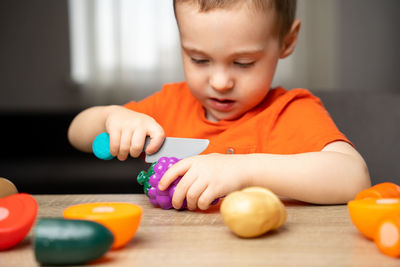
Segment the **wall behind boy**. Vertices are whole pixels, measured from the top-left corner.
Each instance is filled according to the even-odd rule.
[[[49,111],[71,109],[80,106],[79,94],[68,85],[70,66],[68,20],[68,1],[51,1],[5,0],[0,2],[0,111],[30,111],[34,110]]]
[[[400,43],[396,13],[400,8],[400,1],[394,0],[377,1],[373,0],[298,0],[299,17],[304,21],[299,43],[294,55],[286,60],[300,59],[288,70],[284,68],[286,59],[281,64],[276,81],[288,87],[303,87],[316,90],[340,90],[347,89],[364,91],[399,90],[400,78],[397,74],[400,66],[398,43]],[[81,95],[70,82],[70,58],[68,12],[68,0],[54,2],[50,0],[35,2],[24,0],[2,0],[0,4],[0,79],[1,83],[0,94],[0,110],[54,110],[77,109],[89,104],[83,101]],[[161,84],[154,79],[149,81],[148,88],[152,88],[151,83]],[[160,89],[153,86],[154,90]]]
[[[400,8],[400,1],[394,0],[329,0],[325,1],[315,0],[298,0],[298,16],[302,21],[302,26],[297,47],[294,54],[281,62],[275,80],[276,84],[284,84],[287,88],[302,87],[323,91],[351,90],[362,91],[394,90],[399,92],[400,76],[398,72],[400,68],[400,51],[398,47],[400,36],[398,28],[398,12]]]

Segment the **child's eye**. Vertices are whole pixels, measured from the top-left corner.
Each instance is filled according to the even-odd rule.
[[[252,66],[256,63],[254,62],[234,62],[234,64],[242,68],[247,68]]]
[[[209,62],[209,60],[205,59],[199,59],[191,57],[191,61],[196,64],[205,64]]]

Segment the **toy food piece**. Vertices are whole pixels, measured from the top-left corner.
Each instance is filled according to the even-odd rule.
[[[352,222],[363,235],[369,239],[373,240],[380,251],[389,256],[396,257],[400,257],[400,188],[398,185],[391,183],[381,183],[360,192],[359,192],[354,200],[348,202],[348,208]]]
[[[109,134],[106,132],[102,132],[104,133],[99,134],[94,140],[92,144],[92,150],[95,156],[103,160],[110,160],[114,158],[114,157],[110,152],[110,141]]]
[[[389,256],[396,257],[400,257],[400,198],[368,198],[364,199],[350,201],[348,204],[349,213],[353,223],[362,234],[368,238],[374,241],[381,252]]]
[[[222,202],[220,211],[226,225],[238,236],[248,238],[259,236],[273,229],[277,229],[285,223],[286,219],[286,211],[284,205],[276,195],[268,189],[260,187],[250,187],[243,190],[230,193]]]
[[[109,250],[113,242],[113,235],[107,228],[100,224],[92,221],[80,220],[68,220],[60,218],[41,218],[38,222],[35,228],[34,235],[34,247],[36,260],[43,265],[76,265],[100,258],[103,254]]]
[[[173,208],[172,204],[172,200],[175,189],[177,185],[181,179],[181,176],[176,179],[166,190],[162,191],[159,190],[158,187],[159,182],[166,171],[174,164],[180,160],[174,157],[161,157],[158,161],[153,163],[149,168],[147,172],[141,171],[137,177],[138,183],[144,186],[144,192],[149,198],[151,203],[155,206],[159,206],[163,209],[167,210]],[[187,205],[186,198],[180,209],[185,209]],[[217,199],[212,202],[212,205],[216,204],[219,199]]]
[[[0,177],[0,198],[15,194],[19,193],[18,192],[18,191],[13,183],[7,179]]]
[[[356,195],[355,200],[357,200],[367,198],[400,198],[400,186],[397,185],[393,183],[387,182],[385,183],[381,183],[364,190],[360,192]]]
[[[23,193],[15,194],[6,197],[0,198],[0,250],[8,249],[16,245],[22,241],[26,236],[29,232],[35,220],[37,214],[38,206],[36,201],[31,195]]]
[[[354,200],[348,202],[348,208],[352,222],[363,235],[370,239],[374,239],[378,227],[384,219],[395,213],[400,213],[400,198],[366,198],[368,199]]]
[[[141,171],[137,177],[138,183],[144,186],[144,192],[149,198],[151,203],[155,206],[159,206],[163,209],[169,209],[173,208],[172,204],[172,200],[173,194],[177,185],[181,178],[182,177],[178,177],[166,190],[162,191],[159,190],[158,187],[159,182],[166,171],[174,164],[180,160],[174,157],[162,157],[158,161],[153,163],[150,167],[147,172]],[[182,209],[186,208],[186,199],[181,208]]]
[[[114,242],[112,246],[113,249],[120,248],[130,241],[134,236],[140,224],[142,209],[137,205],[128,203],[112,202],[101,202],[97,203],[88,203],[71,206],[64,210],[64,218],[71,219],[79,219],[95,221],[102,224],[110,230],[114,236]]]
[[[374,239],[376,245],[381,252],[389,256],[394,257],[400,257],[400,213],[397,213],[383,220],[379,226],[376,234]]]

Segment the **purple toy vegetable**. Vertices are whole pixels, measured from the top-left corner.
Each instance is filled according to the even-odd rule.
[[[147,172],[142,170],[137,177],[138,183],[144,186],[144,190],[145,194],[149,197],[151,203],[155,206],[159,206],[163,209],[169,209],[173,208],[172,203],[172,198],[175,191],[176,185],[180,182],[181,176],[176,179],[166,190],[162,191],[159,190],[158,187],[159,182],[166,171],[174,164],[180,160],[174,157],[162,157],[156,162],[151,165]],[[185,198],[183,205],[180,209],[185,209],[187,205]],[[215,199],[212,204],[216,204],[219,199]]]

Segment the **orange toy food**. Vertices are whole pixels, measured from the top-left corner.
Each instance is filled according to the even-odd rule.
[[[88,203],[71,206],[64,210],[64,218],[71,219],[81,219],[95,221],[102,224],[112,232],[114,236],[114,242],[112,246],[113,249],[119,248],[123,246],[131,240],[135,234],[139,226],[142,213],[142,209],[137,205],[128,203],[112,202],[101,202],[97,203]]]
[[[400,198],[400,186],[397,185],[393,183],[387,182],[385,183],[381,183],[369,188],[362,191],[358,193],[355,199],[356,200],[367,198]]]
[[[349,202],[348,205],[350,216],[354,224],[361,233],[365,236],[370,239],[374,239],[377,229],[384,219],[396,213],[400,215],[400,198],[379,198],[367,198],[369,199],[354,200]]]
[[[379,225],[378,230],[375,237],[375,243],[381,252],[387,255],[394,257],[400,257],[400,214],[398,213],[397,215],[393,215],[383,220],[381,224]]]
[[[394,257],[400,257],[400,186],[392,183],[381,183],[360,192],[359,192],[354,200],[348,202],[348,209],[353,223],[364,236],[374,241],[379,250],[386,255]]]

